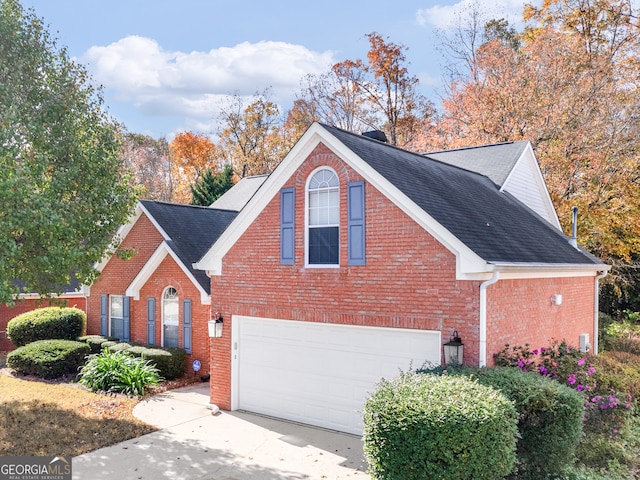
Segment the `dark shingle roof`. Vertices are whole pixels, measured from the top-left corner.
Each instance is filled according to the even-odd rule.
[[[363,136],[350,133],[335,127],[323,125],[329,132],[402,192],[473,251],[487,262],[494,263],[565,264],[596,265],[601,263],[589,254],[570,245],[567,237],[510,194],[499,191],[499,187],[486,176],[427,158]]]
[[[192,269],[192,264],[198,261],[203,256],[229,225],[237,215],[237,211],[215,209],[207,207],[203,207],[144,200],[140,202],[158,224],[171,239],[166,242],[206,292],[210,294],[210,280],[204,271]]]
[[[426,153],[425,156],[446,163],[479,173],[488,177],[498,185],[502,187],[518,161],[528,143],[525,141],[518,141],[489,145]]]

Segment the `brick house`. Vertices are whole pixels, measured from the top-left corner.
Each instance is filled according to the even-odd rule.
[[[134,218],[120,230],[120,251],[134,254],[129,258],[116,254],[106,259],[97,267],[101,274],[90,287],[85,287],[87,298],[87,333],[110,335],[126,341],[170,347],[183,347],[188,353],[188,366],[198,359],[202,366],[200,373],[209,373],[209,340],[206,334],[208,321],[212,315],[212,298],[209,279],[204,272],[193,268],[192,264],[201,257],[236,216],[238,211],[141,200],[137,206]]]
[[[61,293],[52,295],[51,298],[43,298],[37,294],[20,294],[13,305],[0,304],[0,352],[4,352],[12,350],[16,348],[9,339],[6,333],[8,322],[15,317],[23,313],[40,308],[51,306],[62,306],[78,308],[83,311],[86,311],[86,299],[84,294],[80,287],[74,283],[63,287]]]
[[[211,281],[211,311],[220,312],[224,319],[222,337],[210,339],[211,402],[225,409],[242,409],[352,433],[361,433],[360,409],[378,380],[424,364],[441,365],[444,345],[456,330],[464,343],[464,362],[473,365],[491,365],[492,354],[508,344],[548,345],[552,339],[565,339],[576,346],[596,342],[598,280],[609,268],[574,244],[562,232],[528,142],[418,155],[370,138],[314,123],[194,267],[206,271]]]

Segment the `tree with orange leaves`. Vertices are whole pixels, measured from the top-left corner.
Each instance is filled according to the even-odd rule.
[[[519,140],[531,141],[565,232],[570,232],[571,208],[578,205],[580,211],[579,240],[588,250],[614,266],[612,279],[621,284],[620,271],[638,266],[640,254],[640,117],[637,113],[636,91],[640,88],[639,62],[640,32],[634,25],[636,14],[626,9],[626,2],[578,0],[546,0],[539,9],[527,9],[528,28],[514,36],[509,28],[495,28],[474,51],[456,57],[466,59],[467,72],[452,77],[444,103],[444,115],[438,131],[443,132],[449,147]]]
[[[171,163],[171,178],[173,186],[173,194],[172,201],[179,203],[189,203],[192,198],[190,187],[198,181],[206,170],[212,170],[214,174],[218,172],[219,168],[216,158],[216,149],[214,144],[210,139],[203,135],[191,132],[184,132],[177,135],[169,145],[169,151]]]

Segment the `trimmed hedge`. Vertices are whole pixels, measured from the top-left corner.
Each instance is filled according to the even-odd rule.
[[[463,377],[408,373],[390,381],[383,381],[367,401],[363,410],[364,430],[364,449],[369,465],[369,472],[373,478],[390,480],[437,479],[500,479],[513,471],[516,459],[517,414],[512,403],[499,391]]]
[[[513,402],[519,415],[518,428],[520,438],[517,444],[518,470],[518,478],[538,479],[561,474],[565,469],[573,464],[576,449],[580,441],[583,429],[584,407],[585,397],[577,391],[548,378],[533,372],[524,372],[517,368],[500,367],[480,369],[476,374],[477,382],[500,390],[507,398]]]
[[[90,353],[90,347],[85,343],[69,340],[39,340],[18,348],[7,355],[7,365],[18,372],[25,375],[33,375],[47,379],[56,378],[66,375],[78,373],[78,369],[85,363],[86,358]]]
[[[20,347],[39,340],[60,339],[75,340],[84,333],[86,322],[86,314],[81,310],[76,308],[58,307],[46,307],[27,312],[17,316],[8,322],[7,329],[7,335],[15,346]]]
[[[148,347],[122,342],[99,340],[94,340],[101,343],[101,349],[113,352],[125,351],[132,356],[144,359],[150,361],[158,370],[161,377],[166,380],[173,380],[183,375],[185,367],[186,353],[184,349],[175,347],[165,348],[154,346],[148,346]],[[106,337],[99,337],[103,339]]]
[[[125,351],[133,347],[132,346],[132,345],[123,341],[107,347],[106,349],[113,353],[115,353],[121,351]]]
[[[157,368],[161,376],[166,380],[171,380],[180,377],[184,372],[186,356],[186,352],[184,349],[175,347],[174,347],[164,349],[158,348],[150,348],[143,352],[142,353],[142,359],[151,361]]]
[[[92,354],[96,354],[101,352],[103,343],[109,341],[118,341],[119,339],[112,337],[107,337],[99,335],[89,335],[83,336],[78,338],[77,341],[86,343],[90,346]]]

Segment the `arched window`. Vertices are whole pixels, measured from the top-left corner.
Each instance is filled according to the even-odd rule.
[[[339,181],[335,171],[325,167],[314,172],[308,181],[307,190],[307,222],[308,232],[307,239],[308,243],[307,260],[308,265],[339,265]]]
[[[168,287],[164,292],[163,296],[162,307],[163,336],[162,343],[163,347],[178,347],[179,343],[179,304],[177,291],[172,287]]]

